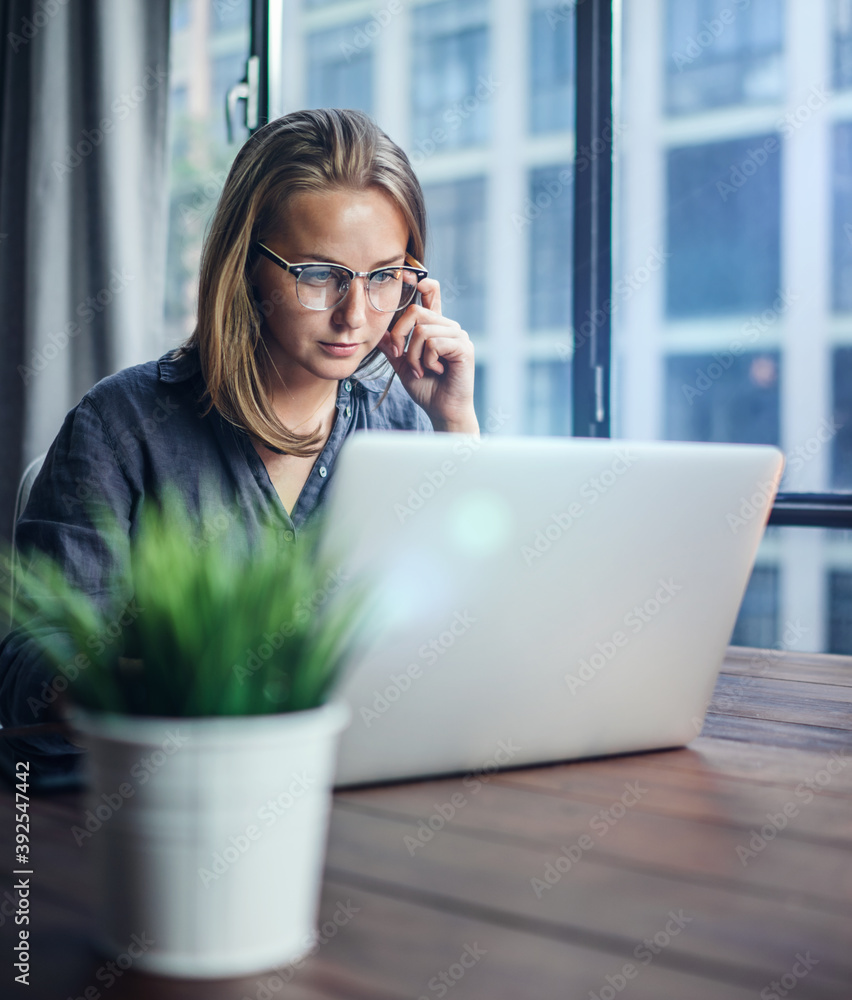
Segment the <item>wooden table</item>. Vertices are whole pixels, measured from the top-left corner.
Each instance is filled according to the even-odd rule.
[[[177,982],[126,972],[108,988],[87,942],[92,923],[90,873],[68,831],[83,810],[81,794],[45,794],[33,800],[32,986],[12,983],[13,920],[6,916],[0,929],[0,996],[52,1000],[93,997],[222,1000],[294,1000],[432,998],[507,1000],[711,1000],[852,998],[852,657],[804,655],[730,648],[703,731],[688,748],[482,775],[479,788],[458,778],[339,793],[334,804],[321,915],[324,943],[299,967],[222,983]],[[10,858],[13,833],[10,791],[0,794],[0,858]],[[13,877],[4,874],[0,911]]]

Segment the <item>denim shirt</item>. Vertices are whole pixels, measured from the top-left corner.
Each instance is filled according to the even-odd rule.
[[[258,526],[276,526],[288,540],[325,505],[336,458],[344,441],[356,430],[387,429],[433,431],[429,418],[395,378],[385,400],[376,408],[387,380],[360,381],[354,377],[338,382],[335,422],[291,513],[287,512],[249,435],[223,418],[215,408],[201,417],[204,384],[197,350],[174,350],[153,361],[123,370],[98,382],[67,415],[34,483],[28,502],[16,526],[16,544],[21,552],[35,547],[56,559],[72,582],[99,603],[115,599],[115,590],[109,579],[115,557],[129,558],[129,545],[137,530],[140,507],[146,496],[158,496],[167,482],[177,487],[189,512],[220,510],[239,538],[250,537]],[[32,640],[18,627],[0,641],[0,723],[6,727],[41,722],[49,701],[56,700],[48,683],[55,675]],[[58,735],[5,740],[17,757],[29,759],[35,772],[73,774],[80,750]],[[110,554],[90,518],[91,511],[103,507],[118,520],[126,553]]]

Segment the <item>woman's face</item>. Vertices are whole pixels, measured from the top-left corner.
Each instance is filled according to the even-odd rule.
[[[261,257],[255,275],[255,284],[266,313],[262,333],[271,356],[288,388],[308,386],[316,380],[339,380],[352,374],[370,351],[374,349],[393,319],[393,314],[375,310],[367,297],[365,279],[356,278],[341,304],[323,311],[310,310],[298,302],[295,277],[265,257]],[[402,213],[388,195],[376,187],[360,190],[331,189],[323,192],[299,192],[290,199],[280,228],[263,239],[264,244],[291,264],[315,261],[336,263],[358,271],[370,271],[381,266],[403,265],[409,233]]]

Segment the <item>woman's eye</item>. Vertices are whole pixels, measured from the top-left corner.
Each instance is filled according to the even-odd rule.
[[[374,275],[372,280],[378,284],[387,284],[399,280],[399,273],[398,268],[394,270],[379,271]]]
[[[332,270],[329,268],[312,268],[307,269],[302,272],[301,279],[306,282],[312,284],[325,284],[332,278]]]

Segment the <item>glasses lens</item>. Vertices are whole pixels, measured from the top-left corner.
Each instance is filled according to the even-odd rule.
[[[387,268],[377,272],[370,281],[369,290],[370,300],[376,309],[385,312],[392,312],[405,307],[412,301],[416,293],[417,277],[416,273],[413,269],[402,267],[400,268]]]
[[[313,265],[304,268],[298,276],[297,285],[297,294],[300,302],[307,308],[318,310],[331,308],[339,303],[348,291],[350,276],[342,269],[325,265]]]

